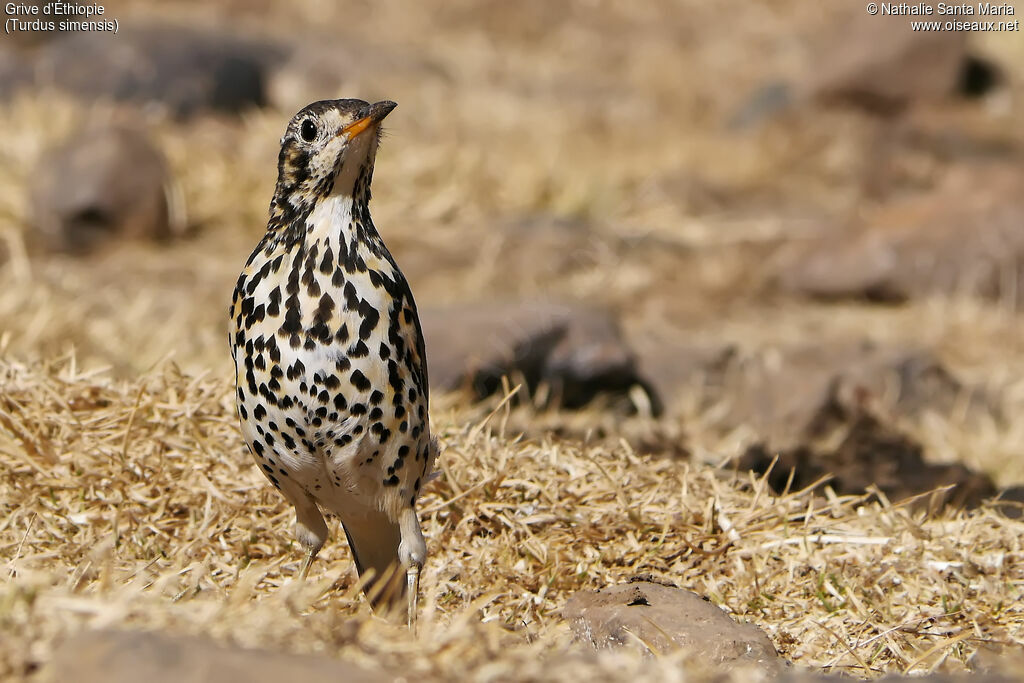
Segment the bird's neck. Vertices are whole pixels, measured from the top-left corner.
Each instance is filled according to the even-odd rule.
[[[249,265],[272,259],[282,254],[296,256],[304,253],[316,245],[321,253],[328,247],[342,258],[352,260],[357,263],[376,262],[392,262],[391,257],[370,216],[368,184],[356,182],[352,193],[334,192],[318,197],[308,195],[276,196],[272,203],[267,233],[250,258]]]

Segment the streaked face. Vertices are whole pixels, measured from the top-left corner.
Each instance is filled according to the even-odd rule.
[[[306,107],[293,117],[281,141],[278,188],[286,194],[294,194],[310,199],[340,192],[350,194],[359,170],[368,164],[371,168],[377,149],[381,122],[396,105],[388,101],[372,104],[354,98],[316,102]]]

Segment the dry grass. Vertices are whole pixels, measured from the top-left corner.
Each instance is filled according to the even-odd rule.
[[[18,676],[44,662],[60,637],[84,628],[115,625],[204,634],[221,641],[300,652],[320,652],[370,664],[384,652],[393,665],[419,672],[482,680],[513,676],[564,679],[570,637],[558,611],[571,593],[649,574],[705,594],[736,617],[764,627],[784,656],[799,664],[843,670],[858,675],[964,668],[978,648],[1024,642],[1024,525],[985,509],[930,518],[874,498],[816,497],[806,490],[777,497],[748,475],[667,458],[639,456],[625,445],[615,448],[549,440],[529,441],[505,432],[510,410],[502,405],[487,419],[443,407],[434,414],[445,448],[440,477],[420,504],[431,557],[424,576],[425,612],[417,639],[371,616],[355,589],[352,562],[336,532],[306,587],[293,582],[301,554],[291,539],[292,512],[252,466],[237,432],[229,387],[219,380],[184,375],[168,364],[135,381],[119,382],[63,359],[44,366],[0,365],[5,390],[0,409],[3,582],[0,588],[0,676]],[[612,676],[632,672],[672,681],[675,659],[649,660],[631,651],[574,662]]]

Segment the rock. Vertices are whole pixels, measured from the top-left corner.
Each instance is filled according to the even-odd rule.
[[[581,407],[601,393],[624,393],[635,385],[647,386],[638,374],[634,354],[624,340],[616,317],[606,310],[578,304],[536,301],[478,303],[442,308],[426,307],[420,311],[428,352],[431,386],[436,392],[468,388],[480,399],[500,390],[502,376],[521,377],[532,390],[545,383],[565,407]]]
[[[1024,518],[1024,485],[1012,486],[1000,491],[998,499],[992,502],[992,506],[999,510],[1007,517],[1013,519],[1019,519]]]
[[[778,493],[789,484],[790,491],[805,488],[826,475],[833,475],[828,484],[839,494],[859,495],[872,485],[877,486],[893,503],[949,485],[955,486],[934,499],[921,502],[937,506],[975,507],[997,492],[989,476],[971,470],[961,464],[932,464],[924,460],[922,446],[867,412],[854,419],[844,439],[834,450],[817,450],[807,445],[779,451],[759,444],[748,449],[736,464],[742,470],[751,470],[761,475],[767,472],[776,456],[778,460],[771,469],[767,482]]]
[[[754,625],[736,623],[722,610],[697,594],[674,587],[643,581],[607,587],[596,591],[580,591],[571,596],[562,611],[562,617],[569,621],[576,639],[599,649],[637,645],[661,655],[681,648],[715,664],[755,664],[775,670],[781,668],[782,664],[774,647],[766,634]]]
[[[792,448],[812,438],[825,436],[867,407],[886,414],[915,418],[929,412],[970,417],[997,412],[994,404],[982,390],[963,385],[932,353],[922,349],[880,345],[867,341],[825,340],[819,343],[766,348],[744,353],[729,345],[670,344],[664,341],[657,345],[639,344],[639,365],[642,376],[650,378],[657,394],[668,404],[685,395],[696,393],[704,408],[717,407],[719,427],[730,430],[743,425],[777,448]]]
[[[108,34],[87,32],[70,34],[51,41],[41,47],[35,60],[36,83],[56,86],[88,100],[103,99],[161,105],[177,116],[185,117],[206,111],[239,112],[249,107],[265,105],[268,64],[280,59],[283,53],[273,45],[243,39],[229,34],[164,25],[136,26],[112,39]]]
[[[898,110],[913,101],[941,99],[954,94],[960,85],[967,56],[966,33],[950,31],[911,31],[908,25],[911,16],[871,16],[859,5],[844,12],[837,12],[831,28],[822,31],[820,41],[812,50],[810,60],[814,70],[806,85],[810,96],[826,103],[848,104],[879,112]]]
[[[777,280],[784,291],[824,300],[859,299],[868,301],[899,302],[928,295],[970,294],[991,299],[1007,298],[1020,307],[1017,295],[1024,286],[1024,172],[1010,164],[964,164],[954,167],[933,191],[895,202],[874,211],[865,222],[837,235],[827,235],[805,247],[793,250],[783,259]]]
[[[168,198],[173,196],[171,176],[164,157],[147,135],[138,129],[116,125],[81,129],[55,148],[43,154],[29,187],[31,212],[40,242],[48,248],[81,253],[94,248],[106,240],[125,237],[129,238],[166,239],[180,229],[180,210],[172,213]]]
[[[738,359],[738,348],[728,344],[697,344],[656,338],[647,335],[636,342],[639,371],[642,377],[648,378],[653,391],[666,407],[670,407],[688,395],[697,394],[706,406],[722,399],[726,373]]]
[[[296,655],[215,645],[205,638],[181,637],[152,633],[121,631],[96,631],[79,634],[61,644],[55,651],[53,660],[43,675],[44,679],[82,683],[157,683],[243,681],[275,683],[286,680],[300,680],[306,683],[331,682],[343,680],[359,683],[389,682],[395,678],[381,671],[369,671],[353,664],[316,655]]]

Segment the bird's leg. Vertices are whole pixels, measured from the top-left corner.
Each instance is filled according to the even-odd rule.
[[[304,560],[299,573],[299,578],[302,582],[306,579],[310,568],[316,556],[317,551],[310,547],[307,550]]]
[[[296,538],[307,552],[299,573],[299,579],[304,581],[315,558],[327,539],[328,531],[327,526],[315,502],[303,492],[300,498],[296,497],[293,501],[296,511],[296,523],[295,528]]]
[[[407,568],[408,617],[408,627],[415,636],[418,610],[418,588],[420,568],[418,565],[412,565]]]
[[[407,569],[408,624],[411,629],[415,630],[418,606],[418,587],[420,571],[426,559],[426,544],[414,509],[409,507],[402,510],[399,515],[400,541],[398,552],[401,564]]]

